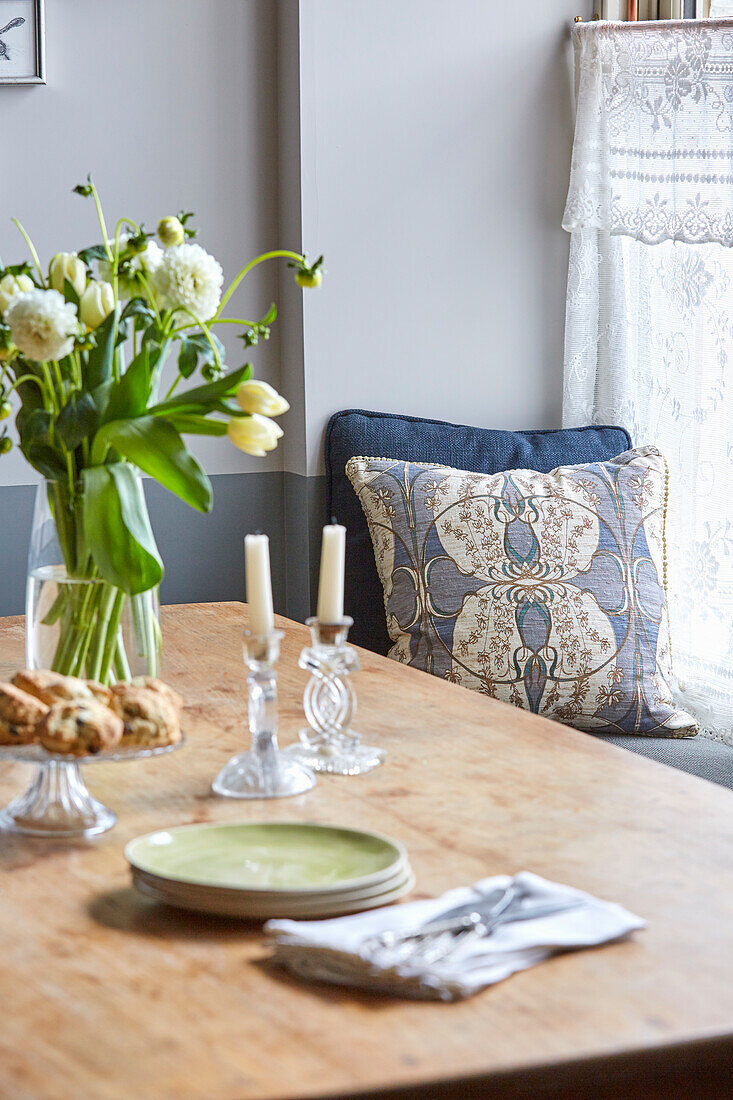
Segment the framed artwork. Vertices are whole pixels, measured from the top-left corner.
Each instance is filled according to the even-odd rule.
[[[0,85],[16,85],[45,84],[44,17],[44,0],[0,0]]]

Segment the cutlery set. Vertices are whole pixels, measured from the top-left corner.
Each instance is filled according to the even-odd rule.
[[[389,930],[366,940],[362,946],[364,950],[390,953],[395,963],[418,962],[427,965],[446,957],[471,938],[484,939],[504,924],[542,918],[585,907],[586,902],[581,899],[560,903],[556,901],[544,903],[533,901],[523,906],[527,898],[526,891],[512,881],[505,889],[498,889],[477,900],[473,900],[413,929],[398,931]]]

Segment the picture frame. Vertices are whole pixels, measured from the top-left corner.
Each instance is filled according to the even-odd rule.
[[[0,0],[0,85],[11,86],[45,84],[45,0]]]

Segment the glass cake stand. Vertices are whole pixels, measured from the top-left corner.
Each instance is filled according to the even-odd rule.
[[[0,828],[25,835],[62,838],[87,837],[102,833],[113,827],[117,819],[113,811],[92,796],[87,787],[81,769],[82,765],[126,761],[167,754],[181,747],[185,743],[182,739],[176,744],[151,748],[121,748],[114,751],[76,757],[48,752],[39,744],[0,746],[0,760],[37,764],[35,775],[25,791],[0,811]]]

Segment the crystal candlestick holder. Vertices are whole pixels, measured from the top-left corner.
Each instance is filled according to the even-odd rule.
[[[213,792],[223,796],[244,799],[278,798],[298,795],[312,788],[316,781],[311,771],[295,760],[284,757],[278,750],[277,735],[277,675],[275,667],[279,654],[282,632],[275,631],[266,635],[257,635],[245,632],[244,657],[250,671],[247,679],[249,724],[252,741],[250,750],[233,757],[218,774],[212,785]]]
[[[385,755],[382,750],[361,744],[360,737],[350,726],[356,707],[356,697],[350,675],[360,668],[356,651],[345,642],[354,620],[348,617],[337,623],[324,623],[313,617],[307,620],[313,643],[302,651],[298,665],[312,674],[304,693],[304,709],[309,726],[300,731],[298,742],[284,750],[290,758],[316,771],[345,775],[356,775],[370,770],[382,764]]]

